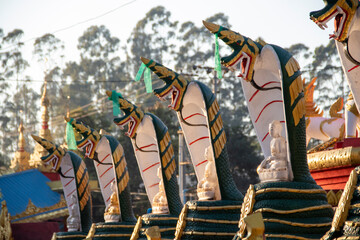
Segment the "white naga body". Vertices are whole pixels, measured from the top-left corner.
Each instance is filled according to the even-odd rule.
[[[145,115],[138,127],[136,131],[137,135],[132,141],[133,147],[138,164],[141,175],[145,186],[146,191],[154,213],[154,209],[159,209],[154,206],[154,198],[160,191],[159,185],[163,185],[162,178],[159,177],[158,172],[158,168],[161,167],[161,162],[159,150],[158,142],[156,138],[156,134],[153,122],[151,116]],[[156,212],[159,213],[168,213],[168,208],[166,211]],[[166,195],[163,196],[166,198]]]
[[[190,82],[183,99],[183,107],[180,112],[177,112],[181,128],[182,128],[187,146],[189,150],[192,162],[194,167],[198,182],[203,180],[208,160],[204,155],[205,149],[210,148],[214,159],[213,149],[212,149],[210,129],[208,122],[208,117],[205,102],[200,88],[196,82]],[[215,196],[212,200],[221,200],[221,197],[215,163],[214,164],[215,171],[212,171],[212,177],[214,178],[215,190]],[[191,125],[184,123],[185,121]]]

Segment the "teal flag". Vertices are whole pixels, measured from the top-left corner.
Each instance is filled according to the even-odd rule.
[[[215,70],[217,73],[217,77],[218,79],[222,79],[221,65],[220,60],[219,50],[218,37],[218,33],[216,33],[215,36]]]
[[[77,146],[74,132],[73,128],[70,122],[67,122],[66,127],[66,142],[69,150],[77,150]]]
[[[146,68],[144,76],[144,80],[147,94],[148,93],[152,93],[152,83],[151,72],[149,68]]]
[[[136,75],[135,80],[136,81],[140,81],[142,75],[146,67],[147,66],[143,63],[142,63]]]
[[[112,92],[111,99],[109,96],[109,101],[110,99],[113,103],[113,114],[114,116],[118,116],[120,113],[119,96],[121,97],[123,96],[119,93],[117,93],[114,89]]]

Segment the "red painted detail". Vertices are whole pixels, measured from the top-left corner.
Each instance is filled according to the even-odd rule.
[[[100,162],[102,163],[109,155],[110,157],[110,154],[106,155]],[[99,163],[97,163],[97,167],[98,166],[101,164]]]
[[[197,115],[205,117],[204,115],[199,113],[194,113],[196,114],[193,114],[184,118],[184,120],[186,120],[192,117]]]
[[[326,190],[343,190],[348,180],[348,178],[351,172],[356,166],[354,165],[352,166],[347,166],[332,168],[320,170],[310,171],[310,172],[316,183]]]
[[[159,183],[156,183],[151,185],[147,188],[149,188],[159,185]]]
[[[110,195],[106,201],[107,202],[110,200],[111,196]]]
[[[66,175],[69,171],[73,169],[74,168],[71,168],[64,173],[63,174],[65,177]]]
[[[266,139],[269,134],[269,133],[268,131],[264,137],[263,136],[262,142]]]
[[[209,160],[205,160],[201,162],[196,165],[196,167],[200,166],[202,164],[208,161]]]
[[[260,117],[263,111],[270,105],[274,103],[280,103],[284,101],[281,100],[276,100],[272,101],[266,104],[261,111],[258,116],[255,122],[256,123]]]
[[[75,188],[72,192],[67,195],[67,197],[68,197],[73,194],[76,190]]]
[[[60,180],[60,176],[56,171],[55,173],[51,172],[42,172],[42,174],[46,176],[46,177],[52,181],[58,181]]]
[[[112,168],[114,167],[112,166],[111,165],[108,169],[101,174],[100,178],[104,176],[106,173],[107,172]]]
[[[358,65],[355,66],[348,70],[348,72],[349,72],[357,68],[358,67],[360,66]]]
[[[110,183],[114,181],[115,178],[112,179],[112,180],[107,183],[103,189],[105,189],[109,184],[110,186]]]
[[[43,122],[42,125],[42,129],[48,129],[48,123],[47,122]]]
[[[334,148],[337,149],[337,148],[354,147],[360,147],[360,138],[345,138],[344,141],[341,141],[336,143]]]
[[[202,137],[195,140],[188,145],[191,145],[196,142],[200,140],[207,139],[210,137],[206,136],[204,137]]]
[[[161,163],[160,162],[156,162],[158,163],[153,164],[142,171],[144,172],[157,165]]]
[[[147,148],[151,146],[156,146],[156,144],[148,144],[150,145],[143,146],[136,149],[137,152],[140,148],[141,149]]]
[[[74,179],[73,177],[68,183],[66,183],[64,187],[68,186]]]
[[[268,82],[262,85],[261,87],[265,87],[265,86],[270,84],[273,83],[280,83],[275,81],[271,81],[269,82]],[[253,101],[252,100],[259,91],[260,90],[256,90],[255,92],[250,99],[249,102]]]

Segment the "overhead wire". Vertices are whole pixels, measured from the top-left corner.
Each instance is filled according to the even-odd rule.
[[[116,11],[120,9],[137,1],[138,0],[132,0],[132,1],[125,3],[119,6],[104,13],[76,23],[66,27],[62,28],[61,28],[50,33],[51,34],[53,34],[68,30],[82,24],[92,21],[107,15]],[[6,50],[17,46],[18,44],[17,42],[16,44],[12,44],[2,49],[2,50]],[[33,40],[37,39],[37,37],[33,37],[23,41],[22,43],[26,43]],[[0,52],[0,54],[3,53],[5,52]]]

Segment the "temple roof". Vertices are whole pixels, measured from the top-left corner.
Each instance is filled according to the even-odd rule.
[[[53,191],[50,188],[46,183],[51,181],[49,179],[36,169],[29,170],[7,175],[0,176],[0,201],[6,200],[9,212],[11,216],[11,222],[36,222],[68,215],[66,203],[61,194]]]

